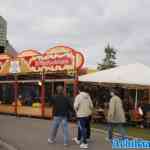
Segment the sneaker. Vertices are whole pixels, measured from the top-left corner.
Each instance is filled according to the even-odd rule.
[[[75,143],[79,145],[80,143],[80,142],[77,138],[76,136],[74,139],[73,137],[73,140]]]
[[[80,149],[88,149],[88,144],[81,144],[80,147]]]
[[[49,137],[48,139],[48,143],[52,144],[56,142],[55,141],[50,139]]]

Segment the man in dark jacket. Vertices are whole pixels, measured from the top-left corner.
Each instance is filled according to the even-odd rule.
[[[66,96],[64,96],[64,90],[62,86],[57,86],[56,91],[57,89],[57,94],[54,98],[53,96],[52,102],[53,108],[53,114],[54,118],[53,121],[51,137],[48,140],[49,143],[54,143],[56,138],[57,132],[58,129],[61,123],[63,124],[64,140],[64,146],[68,145],[68,115],[70,110],[72,110],[71,104],[69,98]]]

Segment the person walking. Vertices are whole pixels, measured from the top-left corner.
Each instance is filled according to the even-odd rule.
[[[83,149],[87,149],[88,147],[87,140],[88,136],[90,136],[88,132],[90,132],[90,117],[92,113],[93,108],[93,104],[91,99],[89,95],[86,91],[86,87],[80,86],[80,91],[78,95],[76,96],[74,104],[74,108],[78,119],[78,137],[74,139],[77,144],[80,144],[80,148]]]
[[[117,95],[119,95],[117,91],[113,89],[110,92],[111,98],[109,103],[108,114],[107,118],[108,124],[108,139],[106,140],[112,141],[113,135],[113,129],[116,128],[117,128],[122,137],[122,138],[126,137],[126,133],[124,128],[123,125],[124,125],[126,121],[125,114],[123,107],[122,101],[120,97]]]
[[[91,124],[92,116],[91,114],[88,118],[88,123],[87,121],[85,128],[86,126],[87,135],[86,133],[86,138],[87,142],[90,142],[91,140]],[[78,128],[78,137],[73,138],[73,141],[77,142],[76,143],[76,144],[80,144],[81,135],[81,131],[79,125]]]
[[[62,123],[63,127],[64,139],[64,146],[67,146],[69,141],[68,124],[68,117],[69,111],[72,111],[73,109],[70,102],[69,98],[66,96],[64,96],[64,90],[62,86],[58,86],[56,87],[57,95],[52,98],[53,114],[54,118],[53,116],[52,130],[50,138],[48,138],[48,143],[52,143],[51,144],[55,142],[56,140],[57,131],[61,123]]]

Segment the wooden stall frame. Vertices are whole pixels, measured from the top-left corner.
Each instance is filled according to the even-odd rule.
[[[18,86],[17,75],[15,73],[14,77],[15,75],[14,88],[14,98],[15,104],[14,111],[16,114],[17,116],[17,106],[18,92]]]
[[[42,82],[41,89],[41,112],[42,116],[44,116],[45,110],[45,79],[44,72],[42,72],[41,79],[41,84]]]

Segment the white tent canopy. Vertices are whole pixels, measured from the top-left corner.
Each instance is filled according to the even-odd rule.
[[[139,63],[134,63],[136,64],[130,64],[125,66],[121,66],[114,68],[97,72],[96,73],[84,75],[79,77],[79,81],[84,82],[89,82],[106,83],[115,83],[122,84],[137,85],[146,86],[150,86],[150,67],[144,65]]]

